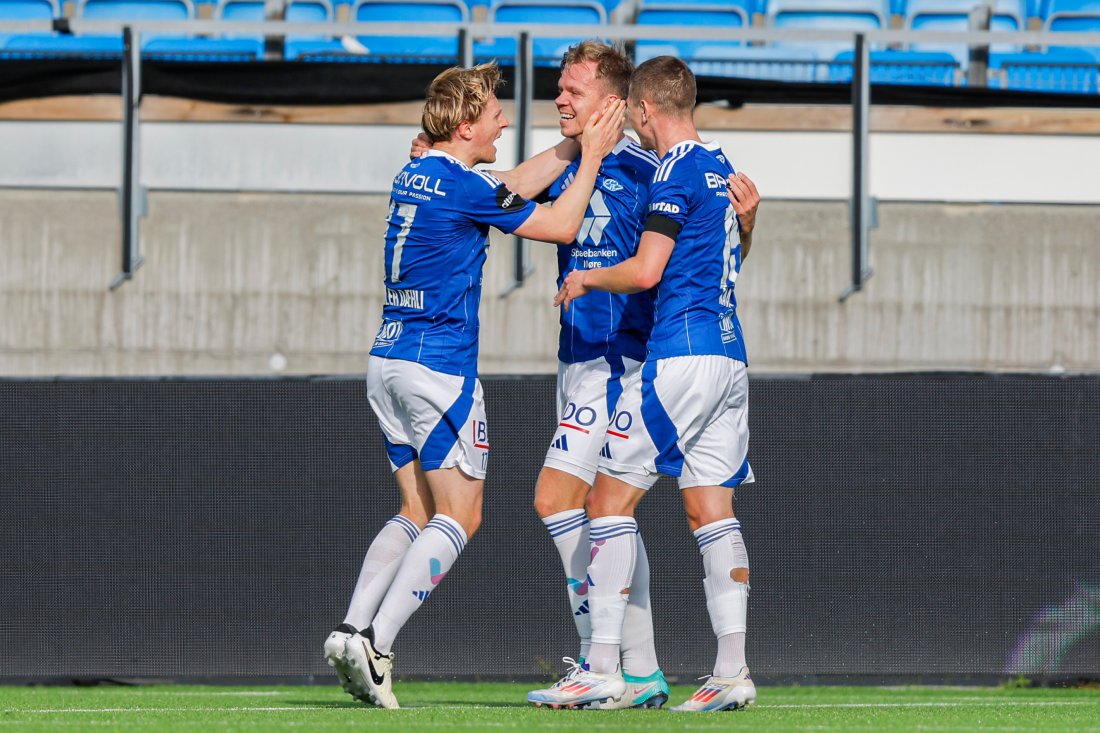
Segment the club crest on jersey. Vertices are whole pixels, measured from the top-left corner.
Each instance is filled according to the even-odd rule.
[[[503,184],[496,189],[496,200],[501,209],[508,211],[514,211],[521,210],[527,202],[520,196],[510,190]]]
[[[602,187],[609,192],[615,192],[623,190],[623,185],[617,181],[613,179],[608,178],[603,180]]]
[[[677,204],[665,202],[655,202],[650,205],[649,210],[652,212],[671,214],[677,214],[681,212],[680,208]]]

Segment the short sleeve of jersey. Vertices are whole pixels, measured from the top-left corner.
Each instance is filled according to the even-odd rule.
[[[499,179],[480,171],[471,171],[469,175],[464,177],[463,186],[464,200],[459,203],[461,211],[474,221],[494,227],[505,233],[511,233],[524,224],[537,208],[536,204],[511,191]]]
[[[658,215],[674,222],[682,228],[687,223],[691,196],[691,190],[675,177],[675,169],[671,180],[656,180],[650,185],[649,202],[646,212],[646,219],[653,215]]]

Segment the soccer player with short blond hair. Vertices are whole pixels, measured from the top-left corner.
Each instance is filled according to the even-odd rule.
[[[474,166],[496,161],[495,143],[508,123],[495,93],[501,77],[495,64],[443,71],[429,86],[422,119],[425,132],[436,142],[432,150],[401,168],[393,180],[384,249],[386,295],[382,322],[373,345],[366,378],[368,398],[381,427],[401,498],[401,510],[381,529],[368,550],[344,620],[325,641],[325,658],[335,667],[346,690],[363,701],[386,708],[399,707],[392,690],[393,644],[398,632],[443,579],[481,522],[482,489],[490,449],[481,386],[477,377],[478,309],[490,227],[529,238],[554,242],[571,242],[581,224],[601,160],[622,133],[623,109],[621,102],[586,125],[576,190],[560,198],[552,208],[541,207],[510,190],[502,181]]]

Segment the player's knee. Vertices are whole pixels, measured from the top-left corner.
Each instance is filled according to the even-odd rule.
[[[555,498],[546,492],[536,490],[534,501],[534,508],[539,517],[543,519],[556,513],[557,511]]]
[[[730,572],[730,576],[733,581],[743,584],[748,584],[749,580],[749,569],[744,567],[737,568],[733,568]]]

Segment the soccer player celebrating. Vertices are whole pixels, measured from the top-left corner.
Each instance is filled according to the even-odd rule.
[[[627,688],[618,664],[636,552],[634,509],[661,473],[678,477],[686,513],[702,554],[705,573],[704,592],[719,647],[711,678],[687,701],[673,711],[703,711],[741,708],[754,702],[756,694],[744,656],[749,567],[740,524],[733,514],[733,488],[754,481],[748,458],[746,354],[733,292],[740,266],[749,249],[758,196],[750,180],[737,175],[717,144],[702,144],[692,118],[696,89],[694,77],[683,61],[663,55],[641,64],[632,76],[628,101],[630,120],[645,148],[654,149],[662,159],[650,187],[645,228],[635,256],[613,267],[575,270],[567,277],[554,303],[566,304],[593,291],[634,294],[658,286],[654,322],[639,383],[626,385],[617,405],[589,503],[592,560],[588,570],[592,636],[587,672],[575,684],[612,699]]]
[[[387,522],[369,547],[345,619],[324,642],[325,655],[348,691],[361,700],[386,708],[399,707],[392,690],[393,642],[400,629],[446,575],[481,521],[482,488],[489,449],[481,387],[477,377],[478,305],[490,226],[524,237],[562,243],[576,238],[601,162],[621,135],[624,111],[622,101],[592,117],[585,129],[576,189],[565,193],[552,208],[540,207],[508,189],[501,181],[473,166],[496,161],[495,142],[508,124],[495,93],[501,75],[494,63],[466,69],[452,68],[440,74],[429,87],[421,125],[435,147],[403,168],[394,179],[385,242],[386,297],[382,323],[374,342],[366,378],[369,402],[380,423],[402,500],[399,514]]]
[[[584,506],[596,471],[614,405],[624,382],[637,378],[652,320],[652,294],[606,294],[601,298],[591,298],[560,316],[557,389],[558,424],[535,489],[535,508],[551,536],[565,571],[566,589],[580,641],[579,658],[565,676],[551,688],[529,692],[528,700],[538,705],[559,705],[567,699],[575,706],[611,708],[659,707],[668,699],[669,689],[657,661],[649,596],[649,568],[640,534],[634,532],[636,562],[624,622],[622,653],[627,693],[614,699],[569,694],[583,668],[590,644],[589,583],[587,571],[590,553],[589,525]],[[559,286],[573,270],[611,267],[634,254],[641,231],[647,188],[659,161],[625,134],[602,162],[585,220],[574,242],[558,248]],[[584,127],[591,115],[614,99],[625,99],[634,65],[621,49],[588,40],[569,49],[562,60],[557,105],[563,137],[583,141]],[[576,185],[578,161],[572,161],[549,188],[549,198],[554,201]]]

